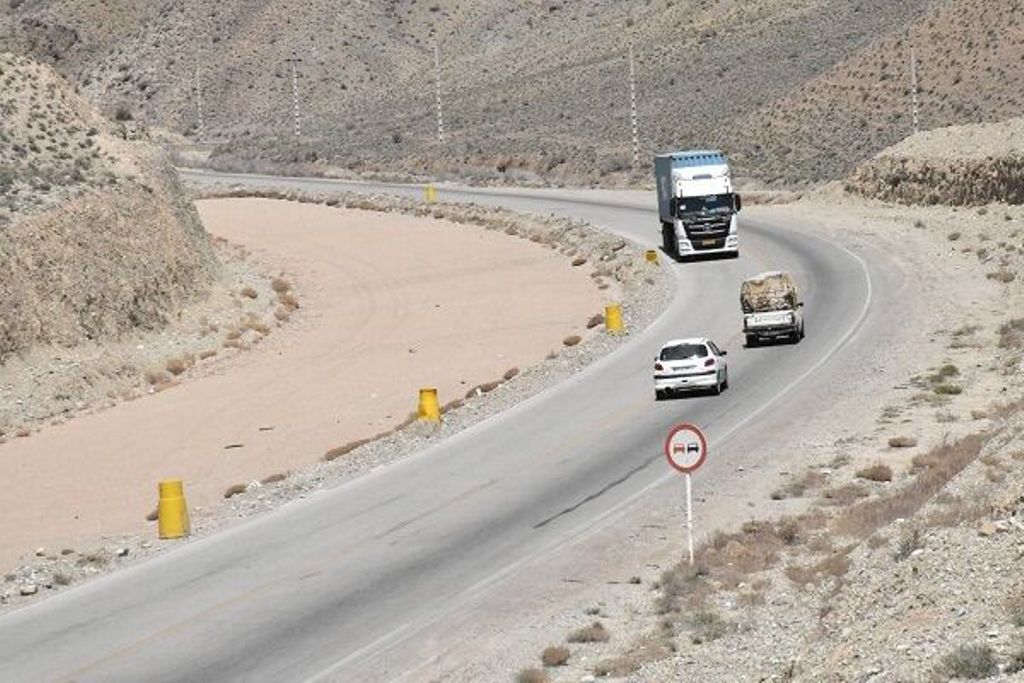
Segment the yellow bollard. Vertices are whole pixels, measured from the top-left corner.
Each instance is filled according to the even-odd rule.
[[[622,318],[621,306],[617,304],[608,304],[605,308],[605,325],[607,333],[620,334],[626,330]]]
[[[440,422],[440,408],[436,389],[432,388],[419,389],[418,419],[425,421]]]
[[[183,490],[183,484],[181,480],[164,480],[159,483],[158,521],[159,537],[163,539],[181,538],[190,534],[190,521]]]
[[[431,185],[427,185],[424,189],[424,198],[427,203],[435,203],[437,200],[437,189]]]
[[[647,250],[645,253],[645,258],[647,262],[652,263],[657,263],[658,259],[657,250]]]

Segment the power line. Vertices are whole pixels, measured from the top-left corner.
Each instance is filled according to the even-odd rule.
[[[638,118],[637,109],[635,67],[634,49],[632,39],[629,44],[629,75],[630,97],[631,116],[633,155],[633,160],[632,165],[635,171],[638,165],[639,159]]]
[[[915,134],[919,132],[919,114],[918,91],[918,80],[916,52],[914,46],[911,44],[910,53],[911,92],[912,98],[912,115],[913,131]]]

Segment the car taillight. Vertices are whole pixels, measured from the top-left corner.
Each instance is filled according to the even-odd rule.
[[[705,361],[704,366],[707,367],[711,367],[715,365],[715,360],[716,359],[710,358]]]
[[[654,365],[656,371],[660,371],[664,370],[664,368],[662,364],[660,363],[656,363],[655,366]]]

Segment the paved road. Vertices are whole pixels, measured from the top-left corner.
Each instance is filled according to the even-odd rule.
[[[706,427],[713,445],[743,435],[778,397],[801,392],[853,338],[873,306],[872,271],[859,257],[825,240],[748,220],[743,223],[743,257],[737,260],[674,265],[679,291],[669,310],[650,329],[576,377],[418,455],[140,565],[81,586],[0,619],[0,681],[217,681],[390,680],[403,671],[390,665],[389,652],[420,637],[425,630],[480,592],[500,589],[502,579],[536,558],[557,551],[644,497],[669,478],[660,451],[662,438],[681,415]],[[782,267],[794,272],[805,287],[808,338],[801,345],[745,350],[739,342],[737,289],[740,278],[768,267]],[[654,403],[651,376],[652,356],[665,338],[706,333],[730,351],[732,388],[722,396]],[[571,214],[648,245],[658,240],[656,216],[632,199],[593,201],[587,193],[471,191],[442,191],[444,197],[502,204],[520,210]],[[290,180],[302,189],[342,185],[331,181]],[[418,193],[419,189],[358,185],[364,190]],[[246,183],[281,185],[284,180],[249,178]]]

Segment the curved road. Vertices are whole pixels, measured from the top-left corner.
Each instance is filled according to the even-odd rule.
[[[0,619],[0,681],[214,681],[391,680],[405,671],[405,665],[388,664],[397,648],[443,631],[444,618],[481,593],[500,589],[502,580],[588,534],[628,507],[636,505],[670,478],[660,452],[665,433],[682,415],[705,428],[714,447],[745,435],[774,403],[801,393],[854,337],[873,308],[874,267],[844,248],[822,239],[745,219],[742,228],[742,259],[674,265],[678,292],[670,308],[652,327],[572,379],[421,453],[158,558],[57,595]],[[808,337],[801,345],[750,349],[741,348],[737,294],[740,278],[769,267],[792,270],[805,289]],[[665,338],[705,334],[730,351],[731,388],[721,396],[654,403],[650,359]],[[442,190],[443,198],[501,204],[517,210],[568,213],[647,245],[659,239],[657,219],[645,201],[593,201],[584,193]],[[192,178],[294,186],[300,189],[337,188],[419,194],[419,188],[190,173]],[[729,462],[710,462],[707,468],[727,477]]]

